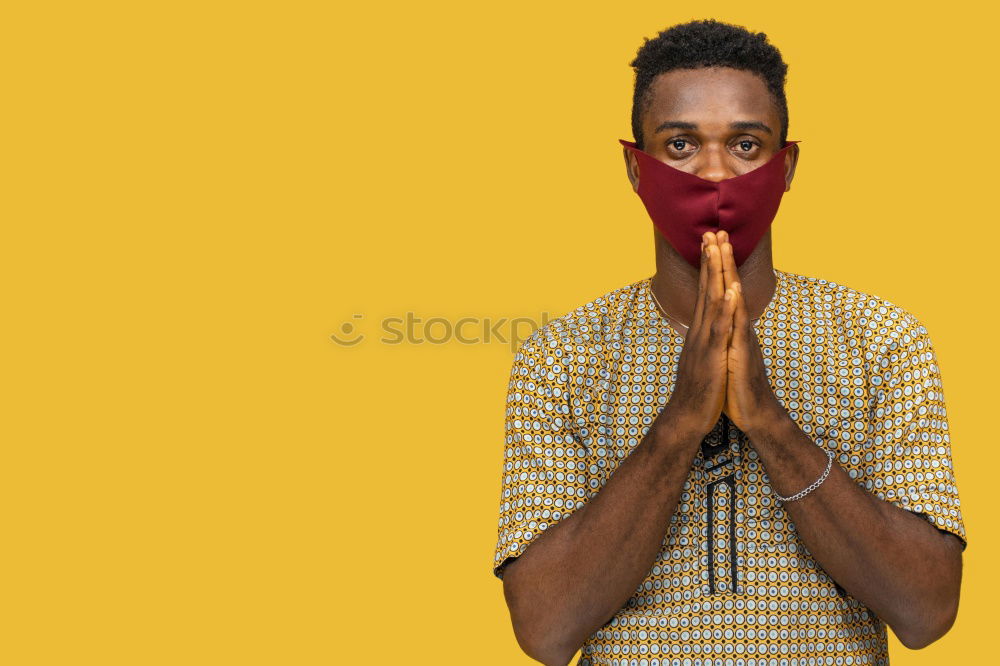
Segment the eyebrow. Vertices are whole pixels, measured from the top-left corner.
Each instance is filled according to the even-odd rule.
[[[730,124],[730,129],[739,130],[758,130],[766,132],[773,135],[772,129],[762,122],[754,121],[737,121]],[[697,130],[698,126],[694,123],[679,121],[666,121],[658,126],[654,131],[655,134],[668,129],[674,129]]]

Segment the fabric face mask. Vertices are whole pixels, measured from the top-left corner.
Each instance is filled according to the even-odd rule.
[[[716,183],[668,165],[637,148],[635,143],[619,139],[637,158],[640,171],[638,193],[656,227],[686,261],[696,269],[700,268],[702,235],[707,231],[727,230],[733,248],[736,265],[741,265],[752,252],[774,219],[785,189],[784,157],[789,148],[800,141],[788,141],[768,162],[748,172]]]

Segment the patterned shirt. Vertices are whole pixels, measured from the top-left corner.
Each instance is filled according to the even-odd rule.
[[[770,487],[767,472],[745,434],[722,417],[698,451],[650,572],[615,616],[586,640],[577,666],[615,664],[634,666],[888,664],[886,623],[832,580],[811,556]],[[927,329],[910,312],[884,299],[827,280],[776,270],[777,287],[755,327],[773,393],[799,427],[871,494],[923,517],[938,528],[967,541],[953,467],[941,376]],[[496,577],[546,529],[564,519],[594,496],[642,438],[672,393],[684,338],[665,322],[651,298],[649,277],[611,292],[541,327],[516,352],[509,384],[498,532],[493,568]]]

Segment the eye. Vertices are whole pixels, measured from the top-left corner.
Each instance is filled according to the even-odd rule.
[[[683,159],[695,153],[697,149],[696,143],[689,139],[679,136],[667,139],[665,146],[667,154],[674,159]]]
[[[746,139],[740,141],[736,144],[738,148],[744,152],[750,152],[756,146],[756,142]]]

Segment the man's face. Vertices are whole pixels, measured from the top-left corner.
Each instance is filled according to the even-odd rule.
[[[714,182],[738,176],[765,164],[780,148],[780,119],[778,109],[764,82],[758,75],[742,70],[715,67],[672,71],[659,75],[651,85],[652,101],[642,117],[644,151],[670,166]],[[786,192],[790,187],[799,148],[795,144],[786,154]],[[633,188],[638,191],[638,160],[626,149],[625,156]]]

